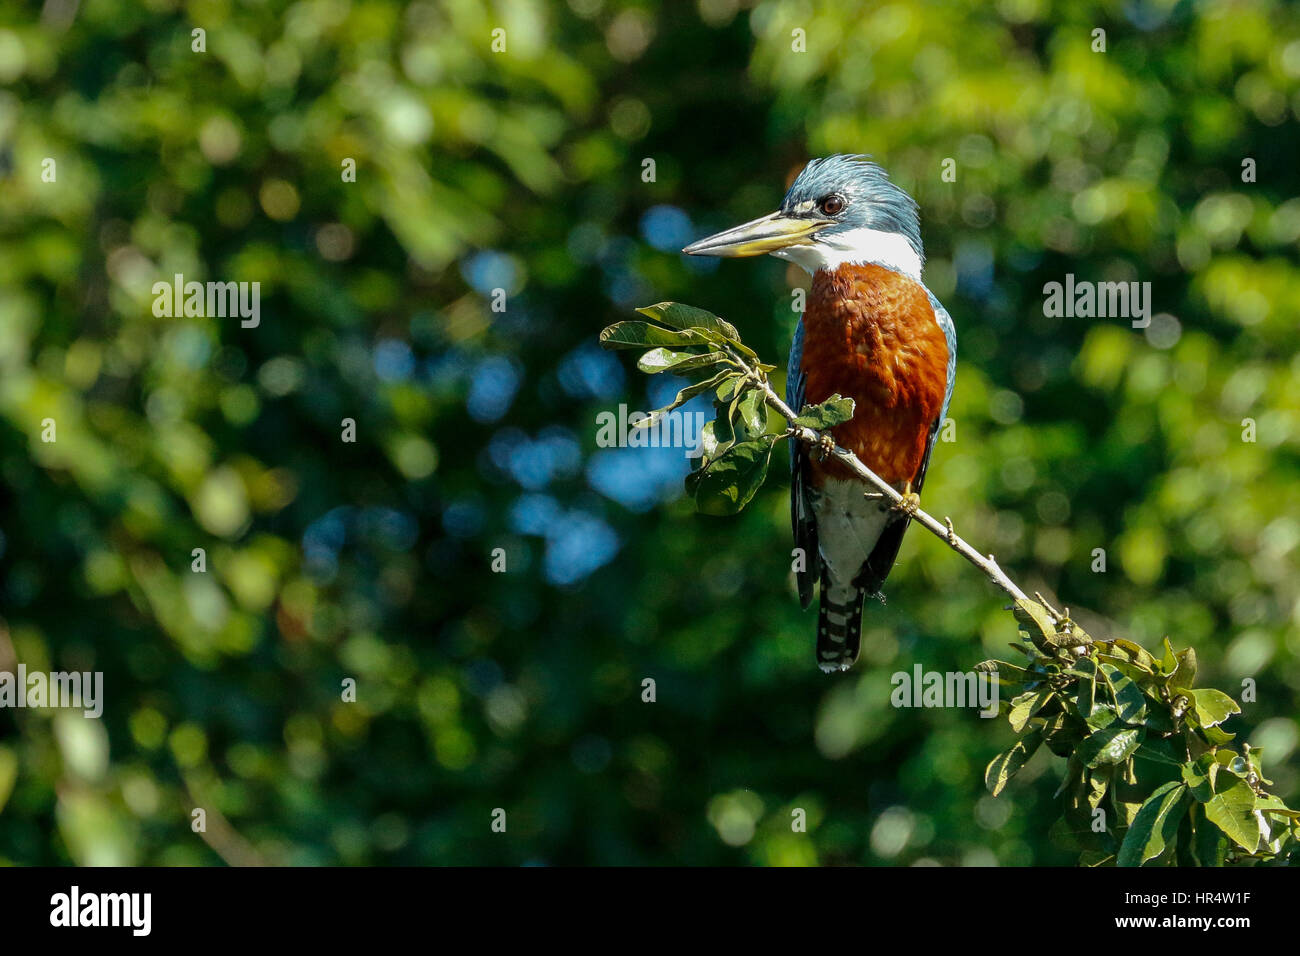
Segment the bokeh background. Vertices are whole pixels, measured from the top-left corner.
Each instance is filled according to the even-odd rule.
[[[384,0],[51,0],[5,6],[0,25],[0,668],[103,670],[105,717],[0,711],[0,860],[23,864],[1055,864],[1075,859],[1047,838],[1061,766],[1041,752],[1002,798],[985,794],[982,768],[1012,737],[1006,725],[965,711],[892,709],[889,676],[898,669],[967,670],[1016,637],[998,592],[940,543],[912,529],[882,605],[868,607],[863,663],[831,680],[813,666],[813,619],[794,598],[784,468],[737,519],[699,518],[682,495],[681,451],[596,448],[599,412],[655,407],[672,388],[595,345],[599,329],[651,301],[683,300],[726,315],[765,358],[782,367],[793,327],[790,290],[807,279],[778,261],[687,262],[682,243],[771,210],[805,159],[837,150],[872,153],[922,205],[928,283],[954,316],[960,334],[954,442],[938,445],[924,498],[1027,587],[1061,597],[1095,631],[1196,647],[1205,682],[1239,695],[1243,677],[1258,681],[1258,697],[1231,726],[1260,748],[1281,796],[1299,796],[1300,266],[1300,24],[1295,5],[1270,0],[884,3]],[[1076,278],[1152,282],[1157,316],[1145,331],[1118,319],[1045,318],[1042,286]],[[262,322],[153,317],[151,284],[180,272],[188,279],[260,281]],[[190,832],[192,807],[208,810],[208,833]],[[207,549],[208,573],[190,571],[194,547]],[[357,703],[339,700],[345,677],[358,679]],[[356,419],[357,443],[339,440],[343,417]],[[791,832],[792,809],[807,810],[808,833]],[[493,808],[507,809],[507,833],[490,831]],[[57,442],[40,441],[42,419],[57,420]]]

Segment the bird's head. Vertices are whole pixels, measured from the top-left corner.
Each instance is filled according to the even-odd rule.
[[[682,252],[695,256],[742,257],[769,254],[794,262],[811,273],[849,263],[871,263],[889,268],[919,280],[923,261],[917,205],[907,193],[891,182],[883,168],[859,155],[836,155],[810,161],[791,186],[777,212],[689,244]]]

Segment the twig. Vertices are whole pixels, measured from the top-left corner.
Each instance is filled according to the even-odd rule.
[[[983,555],[955,533],[950,517],[941,522],[918,507],[910,517],[946,543],[955,551],[986,574],[989,579],[1015,600],[1030,601],[1028,597],[1002,570],[992,554]],[[817,430],[794,423],[797,416],[772,388],[766,378],[749,365],[742,356],[732,351],[731,356],[745,371],[750,381],[763,391],[766,403],[789,421],[791,436],[814,446],[821,444],[822,436]],[[878,490],[881,496],[899,506],[904,498],[898,491],[864,465],[853,452],[837,445],[830,454],[845,465],[858,477]]]
[[[229,821],[215,806],[215,801],[202,799],[199,792],[211,789],[202,786],[195,775],[182,773],[182,779],[193,806],[204,808],[206,825],[200,832],[201,838],[230,866],[242,867],[267,866],[266,862],[251,843],[237,831]]]

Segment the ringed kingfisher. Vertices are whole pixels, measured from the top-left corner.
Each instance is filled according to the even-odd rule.
[[[955,329],[950,315],[922,282],[923,253],[917,203],[878,166],[859,154],[812,159],[795,179],[776,212],[693,243],[682,251],[693,256],[744,257],[768,254],[797,264],[812,276],[805,310],[795,330],[788,365],[786,402],[796,413],[837,393],[855,400],[855,416],[833,429],[834,439],[905,497],[901,507],[867,495],[867,487],[840,462],[792,442],[791,516],[796,547],[802,550],[805,569],[796,573],[801,606],[810,606],[815,578],[821,583],[816,657],[820,669],[828,673],[850,669],[860,653],[862,607],[867,596],[878,594],[894,564],[910,518],[918,506],[930,456],[953,390],[956,359]]]

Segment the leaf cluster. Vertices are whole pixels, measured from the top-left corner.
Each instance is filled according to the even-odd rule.
[[[1066,760],[1065,774],[1055,796],[1063,798],[1063,814],[1051,830],[1054,840],[1080,852],[1081,864],[1135,866],[1146,864],[1219,866],[1227,862],[1295,862],[1300,859],[1300,814],[1266,789],[1272,783],[1263,776],[1260,749],[1229,746],[1236,737],[1221,726],[1241,708],[1223,691],[1195,686],[1197,662],[1193,648],[1175,652],[1167,637],[1159,656],[1126,638],[1096,642],[1070,618],[1033,600],[1019,600],[1013,608],[1022,639],[1011,646],[1027,659],[1023,666],[1000,660],[982,662],[978,670],[996,674],[1000,685],[1016,692],[1000,706],[1019,739],[989,763],[984,780],[996,796],[1041,747]]]
[[[647,319],[618,322],[602,331],[600,339],[603,348],[646,349],[636,364],[647,375],[668,372],[692,380],[670,403],[636,423],[640,427],[652,427],[664,416],[697,396],[711,394],[715,417],[701,432],[702,451],[697,468],[686,477],[686,490],[701,513],[720,516],[735,515],[751,501],[766,477],[775,443],[790,436],[789,430],[770,431],[767,404],[768,373],[776,368],[763,363],[741,340],[738,330],[725,320],[705,310],[678,303],[666,302],[638,309]],[[818,405],[805,407],[794,423],[820,432],[853,417],[853,401],[836,395]]]

